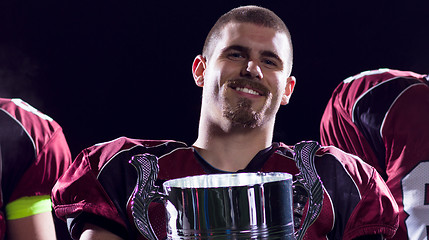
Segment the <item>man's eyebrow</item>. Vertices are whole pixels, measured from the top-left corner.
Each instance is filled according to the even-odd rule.
[[[226,52],[231,50],[235,50],[240,52],[244,52],[246,53],[250,52],[250,49],[246,47],[239,45],[233,45],[229,46],[223,49],[222,52]]]

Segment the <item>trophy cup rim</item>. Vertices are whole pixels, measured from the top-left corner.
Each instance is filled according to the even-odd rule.
[[[238,173],[229,173],[207,174],[183,177],[169,180],[163,183],[163,188],[177,188],[181,189],[196,188],[214,188],[237,187],[247,187],[290,180],[291,182],[293,177],[291,174],[283,172],[242,172]]]

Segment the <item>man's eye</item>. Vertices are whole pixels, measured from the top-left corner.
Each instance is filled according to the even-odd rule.
[[[235,59],[243,58],[243,55],[239,53],[229,53],[228,56],[228,58]]]
[[[271,66],[276,66],[278,65],[274,62],[268,59],[266,59],[262,61],[264,64]]]

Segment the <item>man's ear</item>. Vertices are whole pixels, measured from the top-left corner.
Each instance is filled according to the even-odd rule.
[[[204,75],[206,67],[206,59],[201,55],[197,55],[199,56],[196,56],[193,63],[192,68],[193,77],[197,86],[202,87],[204,86]]]
[[[285,91],[283,97],[282,95],[281,105],[287,105],[289,102],[291,96],[293,92],[296,82],[296,78],[292,76],[291,76],[289,77],[288,77],[286,81],[287,81]]]

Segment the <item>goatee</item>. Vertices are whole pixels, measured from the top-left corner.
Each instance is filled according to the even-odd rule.
[[[253,128],[257,127],[261,125],[261,113],[257,112],[252,109],[252,102],[247,99],[243,98],[238,100],[238,101],[233,107],[229,104],[226,106],[223,112],[224,117],[225,117],[231,121],[233,127],[246,128]]]

